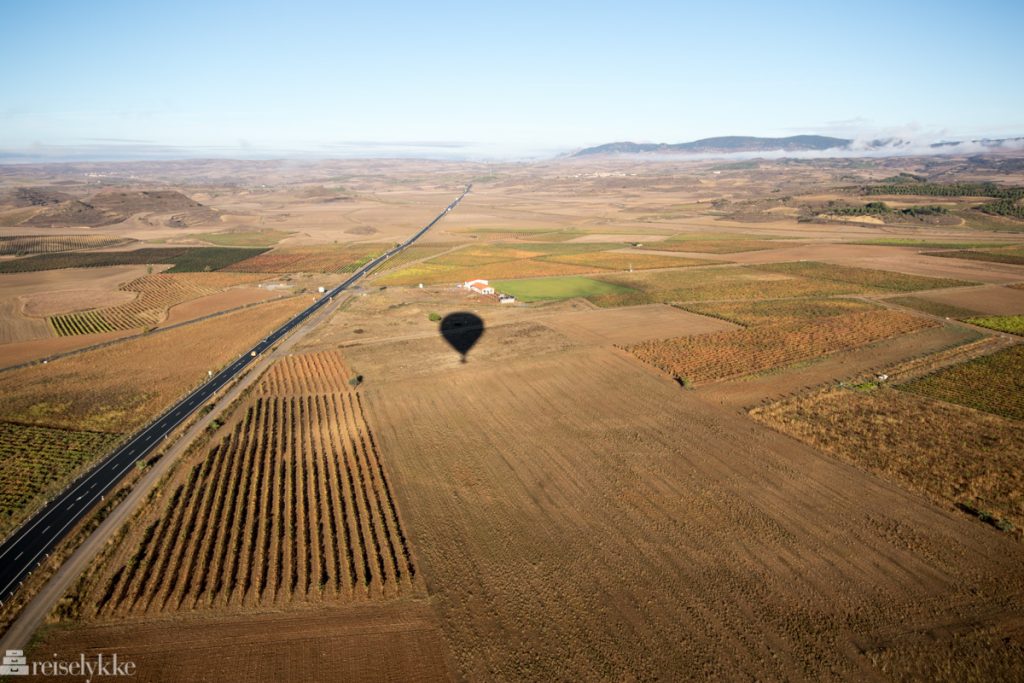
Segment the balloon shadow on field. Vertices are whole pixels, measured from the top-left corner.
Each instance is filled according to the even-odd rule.
[[[441,334],[447,342],[451,346],[461,355],[461,362],[466,363],[469,350],[474,346],[484,333],[484,322],[479,316],[469,312],[456,312],[447,315],[441,320],[439,328]]]

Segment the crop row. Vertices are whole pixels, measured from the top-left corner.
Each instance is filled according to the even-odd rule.
[[[901,390],[939,400],[954,403],[1015,420],[1024,420],[1024,346],[1016,345],[990,355],[979,357],[908,382],[899,386]]]
[[[262,248],[205,247],[168,247],[164,248],[145,248],[122,251],[79,251],[63,253],[48,253],[0,262],[0,273],[27,272],[71,268],[103,267],[123,265],[173,264],[169,272],[201,272],[218,270],[244,259],[250,258],[267,250]]]
[[[287,356],[276,362],[263,376],[257,390],[263,395],[286,396],[314,393],[328,393],[346,390],[352,374],[339,351],[325,351],[315,353],[299,354]]]
[[[131,242],[130,239],[97,235],[50,235],[44,236],[17,235],[13,236],[0,236],[0,255],[22,256],[70,251],[89,248],[106,248]]]
[[[50,322],[58,336],[66,336],[116,330],[127,330],[154,325],[161,321],[167,309],[182,302],[217,292],[217,288],[203,285],[190,278],[181,278],[175,275],[158,274],[141,277],[121,285],[119,289],[139,294],[135,300],[121,305],[84,312],[52,316]]]
[[[819,319],[764,325],[716,334],[646,342],[632,346],[627,349],[640,359],[682,380],[699,382],[715,380],[769,369],[839,351],[855,348],[879,340],[937,325],[934,321],[894,311],[883,310],[852,313]]]
[[[415,569],[374,439],[366,424],[360,399],[354,392],[289,398],[257,398],[228,437],[208,452],[171,494],[161,515],[144,530],[132,553],[108,581],[95,603],[98,613],[162,612],[208,606],[266,605],[323,599],[358,600],[392,597],[408,589],[415,577]]]
[[[341,273],[351,272],[386,250],[387,245],[325,245],[320,246],[281,248],[273,250],[236,263],[226,269],[233,272],[267,273],[316,272]]]
[[[54,487],[56,482],[64,481],[67,476],[107,450],[119,436],[115,434],[57,429],[6,422],[0,422],[0,537],[21,521],[25,509]]]

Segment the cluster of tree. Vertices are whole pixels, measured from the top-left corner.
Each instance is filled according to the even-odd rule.
[[[1024,220],[1024,205],[1011,199],[1001,199],[997,201],[983,205],[977,208],[983,212],[989,214],[1009,217],[1017,219]]]
[[[897,175],[886,178],[880,181],[883,184],[895,184],[918,183],[926,182],[927,178],[926,177],[904,172],[902,172]]]
[[[954,197],[973,196],[981,196],[1007,200],[1016,200],[1024,198],[1024,187],[1001,187],[991,182],[973,183],[954,183],[900,182],[866,186],[861,189],[865,195],[916,195]]]
[[[944,207],[935,205],[915,206],[897,209],[893,209],[883,202],[869,202],[862,206],[851,206],[835,205],[830,201],[828,208],[830,214],[845,216],[876,215],[898,214],[914,218],[927,216],[948,214],[948,210]]]

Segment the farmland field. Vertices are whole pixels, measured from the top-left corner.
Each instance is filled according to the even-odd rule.
[[[169,247],[165,248],[144,248],[127,251],[94,252],[85,251],[45,254],[0,262],[0,273],[17,273],[59,269],[104,267],[120,265],[173,264],[167,272],[191,272],[217,270],[243,259],[262,253],[266,249],[257,249],[218,247]]]
[[[921,297],[911,296],[902,296],[886,299],[886,301],[932,315],[957,319],[961,319],[978,315],[977,311]]]
[[[596,267],[611,270],[670,268],[694,265],[706,265],[707,261],[698,261],[694,259],[638,253],[631,253],[619,251],[608,251],[606,252],[560,255],[545,257],[546,261]]]
[[[602,306],[610,306],[657,302],[694,302],[714,300],[745,299],[749,300],[803,297],[817,297],[868,292],[870,288],[854,284],[816,279],[797,275],[779,274],[749,267],[711,267],[690,271],[684,270],[626,274],[600,275],[599,280],[625,287],[632,291],[594,296],[591,300]]]
[[[408,265],[411,262],[429,258],[437,255],[452,248],[452,245],[424,245],[414,244],[389,259],[375,270],[376,273],[384,272]]]
[[[0,255],[22,256],[70,251],[92,248],[96,249],[105,248],[127,244],[134,241],[130,239],[100,235],[52,235],[44,236],[22,235],[0,236]]]
[[[586,274],[603,270],[595,267],[550,262],[538,259],[520,258],[473,266],[461,266],[447,265],[428,262],[413,265],[383,275],[376,281],[388,285],[449,284],[461,283],[471,279],[481,278],[495,280],[506,278],[526,278]]]
[[[192,236],[217,246],[240,247],[270,247],[294,233],[270,229],[268,230],[243,230],[202,233]]]
[[[1011,419],[1024,421],[1024,344],[1016,346],[951,367],[901,385],[897,388],[911,393],[965,406]]]
[[[295,299],[283,299],[164,332],[155,333],[48,363],[14,370],[0,374],[0,391],[6,400],[0,405],[0,419],[66,429],[116,432],[130,431],[145,423],[177,397],[207,377],[207,370],[214,370],[231,361],[264,335],[307,304]]]
[[[214,293],[218,288],[201,286],[193,279],[180,279],[170,273],[145,276],[124,284],[118,289],[122,291],[138,293],[136,299],[129,303],[107,308],[55,316],[49,319],[58,336],[67,336],[154,326],[163,319],[168,308],[188,300]]]
[[[723,254],[774,249],[790,246],[787,242],[753,238],[742,236],[719,236],[703,237],[699,235],[682,237],[672,237],[666,240],[644,243],[644,248],[662,251],[676,251],[698,253]]]
[[[933,252],[927,254],[931,256],[972,260],[1015,265],[1024,265],[1024,248],[1018,248],[990,250],[960,250]]]
[[[58,429],[0,421],[0,538],[4,537],[27,516],[28,511],[58,489],[62,483],[104,454],[118,438],[115,434]]]
[[[902,633],[948,622],[974,589],[999,601],[1016,593],[1002,581],[1019,585],[1016,542],[979,533],[971,519],[952,516],[871,477],[700,400],[699,391],[685,392],[636,368],[626,357],[603,350],[512,360],[501,365],[459,365],[444,374],[366,385],[367,413],[394,470],[394,487],[454,660],[457,677],[464,680],[665,679],[693,676],[771,680],[849,678],[875,673],[873,656],[889,656],[913,672],[917,661],[900,649],[916,643]],[[958,672],[975,660],[959,661],[947,640],[927,640],[921,645],[928,661]],[[845,650],[851,632],[864,641],[867,654]],[[998,663],[993,670],[1009,670],[1016,653]],[[997,634],[1013,622],[990,621]],[[990,575],[990,563],[1009,573]]]
[[[966,318],[965,322],[995,330],[1024,336],[1024,315],[1012,315],[1010,316],[978,316]]]
[[[1012,420],[982,413],[961,406],[888,388],[860,391],[848,388],[827,390],[753,410],[752,416],[765,424],[912,490],[921,492],[950,507],[956,503],[966,504],[1010,521],[1018,528],[1024,528],[1024,470],[1020,468],[1019,455],[1024,452],[1024,430]]]
[[[901,291],[917,291],[931,289],[968,286],[975,283],[960,280],[933,278],[911,275],[896,272],[853,267],[814,262],[790,262],[784,263],[762,265],[757,268],[771,272],[788,274],[884,290]]]
[[[745,326],[772,323],[794,322],[802,320],[821,318],[878,309],[875,305],[860,301],[845,299],[782,299],[778,300],[748,301],[734,301],[684,304],[680,306],[687,310],[728,320]]]
[[[500,280],[492,283],[496,290],[513,295],[518,299],[529,302],[550,299],[558,299],[623,293],[628,292],[627,288],[593,279],[581,277],[550,277],[546,278],[515,280]]]
[[[346,386],[350,371],[338,352],[294,354],[277,361],[258,383],[255,397],[238,409],[238,418],[230,418],[223,437],[179,474],[137,530],[136,536],[113,557],[103,576],[93,577],[92,594],[85,601],[100,615],[188,610],[200,607],[231,607],[281,605],[296,602],[354,602],[398,597],[417,591],[416,568],[374,435],[367,429],[362,396]]]
[[[415,568],[375,442],[365,425],[361,397],[353,392],[282,398],[256,398],[230,433],[165,494],[166,504],[134,544],[126,544],[122,563],[114,562],[111,576],[98,584],[95,602],[99,615],[187,610],[203,607],[234,607],[316,601],[355,601],[395,597],[414,589]]]
[[[386,250],[390,245],[375,244],[336,245],[336,244],[305,247],[283,247],[236,262],[224,269],[231,272],[272,273],[313,272],[336,273],[352,272]]]
[[[859,347],[872,342],[937,325],[932,321],[893,311],[865,311],[831,316],[817,320],[766,324],[746,329],[694,337],[685,337],[640,343],[626,348],[638,358],[681,380],[689,382],[706,382],[760,371],[835,352]]]

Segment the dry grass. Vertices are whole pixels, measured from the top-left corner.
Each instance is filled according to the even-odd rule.
[[[720,318],[746,326],[774,323],[786,323],[804,320],[830,317],[849,313],[876,310],[878,306],[865,302],[846,299],[784,299],[778,300],[696,303],[681,305],[681,307],[694,312]]]
[[[808,396],[788,400],[752,411],[753,418],[844,460],[947,505],[963,503],[1011,521],[1018,528],[1024,527],[1024,470],[1020,466],[1020,454],[1024,452],[1024,431],[1017,422],[964,407],[887,388],[873,390],[830,389]]]
[[[856,348],[872,342],[928,327],[937,326],[935,322],[893,311],[867,311],[832,316],[816,320],[765,324],[755,327],[716,334],[646,342],[626,348],[638,358],[681,380],[689,382],[706,382],[765,370],[839,351]]]

